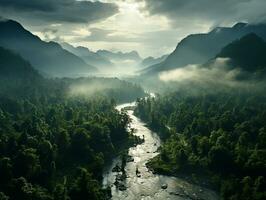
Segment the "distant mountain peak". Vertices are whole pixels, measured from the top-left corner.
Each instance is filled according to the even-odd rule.
[[[18,27],[22,27],[23,29],[23,27],[19,22],[9,19],[2,19],[1,17],[0,23],[8,24],[10,26]]]
[[[97,67],[100,71],[107,68],[109,69],[113,67],[113,63],[111,61],[95,52],[94,52],[90,50],[86,47],[81,46],[75,47],[70,44],[66,43],[61,43],[62,47],[67,50],[78,56],[84,60],[87,63]]]
[[[29,61],[31,65],[41,72],[47,74],[51,76],[78,76],[84,73],[89,73],[94,72],[98,69],[85,63],[85,61],[73,54],[65,50],[57,43],[52,41],[48,42],[43,41],[38,37],[27,30],[19,23],[13,20],[6,20],[4,21],[0,21],[0,45],[7,49],[9,49],[20,54],[24,59]]]
[[[16,36],[17,33],[23,34],[22,33],[25,35],[30,35],[30,32],[25,29],[21,24],[13,20],[7,19],[5,20],[0,20],[0,25],[2,34],[8,35],[9,37],[13,36],[12,37]],[[35,37],[37,37],[36,35]]]
[[[91,53],[91,50],[89,48],[81,46],[77,46],[76,48],[78,49],[90,51]]]
[[[248,25],[248,23],[243,22],[240,22],[236,23],[233,27],[233,28],[238,29],[238,28],[242,28]]]
[[[250,33],[254,33],[263,39],[266,39],[266,24],[249,24],[241,22],[231,27],[218,27],[214,29],[208,33],[204,33],[196,34],[189,35],[179,42],[175,50],[162,62],[158,64],[149,66],[143,75],[155,75],[159,72],[179,68],[186,66],[190,64],[198,64],[200,65],[205,63],[209,60],[215,57],[222,49],[224,47],[234,41]]]
[[[139,53],[135,50],[134,50],[130,52],[129,53],[138,55],[139,57]]]
[[[107,50],[98,50],[97,53],[111,60],[113,59],[117,60],[122,59],[126,59],[130,60],[141,61],[142,59],[137,51],[134,50],[129,52],[120,52],[122,51],[115,52]]]
[[[260,37],[256,34],[254,33],[250,33],[224,47],[221,51],[216,57],[223,57],[230,58],[231,61],[233,66],[238,67],[247,71],[254,72],[261,69],[265,69],[266,65],[266,42]]]
[[[145,69],[143,70],[142,71],[142,72],[146,70],[146,68],[146,67],[160,63],[166,59],[168,55],[163,55],[163,56],[156,58],[155,58],[151,56],[148,57],[143,60],[141,64],[143,68],[144,67]]]
[[[218,26],[216,27],[211,31],[210,30],[210,34],[212,32],[218,32],[222,30],[229,29],[240,29],[245,27],[248,26],[248,23],[243,22],[239,22],[235,24],[231,27]]]

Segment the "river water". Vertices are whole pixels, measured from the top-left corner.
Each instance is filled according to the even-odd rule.
[[[145,142],[129,149],[129,154],[134,160],[126,164],[125,170],[127,178],[121,182],[126,186],[126,190],[122,191],[115,185],[116,176],[122,172],[112,172],[112,169],[117,165],[121,165],[121,159],[119,158],[114,159],[112,165],[105,169],[103,176],[103,187],[111,186],[112,198],[114,200],[184,200],[195,199],[214,200],[218,200],[219,198],[216,193],[208,189],[195,185],[191,184],[184,180],[174,177],[160,175],[154,174],[150,171],[149,171],[145,165],[150,159],[158,155],[157,150],[161,143],[160,138],[146,126],[147,125],[134,115],[132,110],[128,110],[127,113],[132,120],[131,127],[137,130],[133,133],[141,138],[144,136]],[[125,107],[134,105],[134,103],[130,104],[124,104],[116,107],[120,110]],[[136,167],[138,170],[138,177],[136,173]],[[167,187],[166,189],[162,189],[162,186]]]

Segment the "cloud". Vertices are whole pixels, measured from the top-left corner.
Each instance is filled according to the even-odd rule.
[[[43,34],[43,39],[47,41],[55,40],[57,41],[61,41],[61,39],[59,35],[58,34],[58,29],[54,28],[44,28],[42,32]]]
[[[206,66],[204,67],[200,65],[188,65],[185,67],[159,73],[159,79],[164,82],[190,83],[192,82],[204,85],[204,84],[209,85],[216,84],[230,86],[239,86],[238,81],[236,81],[236,77],[238,77],[242,72],[239,68],[235,68],[233,69],[228,66],[230,59],[226,58],[218,58],[211,63],[210,63],[208,67]]]
[[[180,38],[178,38],[178,33],[174,30],[165,30],[155,31],[149,32],[149,31],[138,33],[134,33],[121,30],[115,30],[96,28],[90,28],[87,30],[82,30],[76,31],[74,32],[78,34],[82,37],[78,38],[75,39],[80,41],[103,42],[116,42],[123,43],[121,42],[129,43],[133,42],[134,43],[141,43],[146,46],[152,45],[151,46],[157,45],[159,49],[159,47],[163,47],[165,45],[172,45],[174,40],[176,44]],[[85,34],[84,36],[83,32],[87,32],[86,36]],[[164,37],[162,40],[162,35],[164,35]],[[156,41],[156,45],[155,43],[154,41]]]
[[[0,0],[0,15],[19,21],[27,29],[37,34],[43,39],[48,40],[66,41],[76,46],[85,46],[93,50],[104,49],[115,49],[125,51],[136,50],[145,57],[151,55],[157,57],[173,51],[180,40],[190,34],[199,33],[206,33],[212,28],[218,26],[230,26],[239,21],[255,22],[266,21],[266,0],[152,0]],[[54,28],[52,24],[60,24],[60,27],[56,27],[57,32],[44,30],[44,28]]]
[[[185,92],[190,95],[201,95],[204,93],[210,93],[214,94],[218,92],[222,92],[230,90],[234,92],[238,92],[242,90],[250,92],[261,92],[265,91],[266,87],[266,83],[265,79],[257,78],[259,77],[254,74],[244,71],[236,66],[232,66],[230,58],[218,58],[204,65],[188,65],[185,67],[167,71],[160,73],[158,78],[162,81],[159,90],[161,92],[177,91],[181,91]],[[156,83],[158,86],[158,79],[157,79],[151,84],[153,88]]]
[[[134,35],[134,37],[132,36],[127,32],[125,32],[117,30],[112,30],[97,28],[91,28],[89,29],[88,30],[88,34],[84,36],[81,32],[80,36],[81,34],[81,37],[76,37],[75,40],[78,41],[83,42],[81,41],[94,42],[102,42],[117,43],[121,43],[126,42],[124,43],[138,42],[142,42],[142,36],[137,34]],[[76,31],[75,31],[76,33],[78,32]]]
[[[0,3],[1,7],[6,8],[7,8],[18,11],[26,11],[24,10],[31,11],[37,11],[35,10],[42,11],[51,11],[56,9],[56,6],[59,5],[54,2],[56,1],[50,0],[39,1],[33,0],[1,0]]]
[[[108,41],[108,40],[110,36],[108,35],[114,32],[112,30],[108,30],[97,28],[91,28],[90,30],[89,28],[90,35],[85,37],[84,39],[86,39],[88,41]]]
[[[138,1],[145,2],[145,10],[151,15],[162,15],[166,16],[177,26],[181,24],[188,23],[202,23],[203,21],[207,21],[215,25],[223,23],[234,23],[238,21],[246,21],[251,22],[265,20],[266,13],[265,12],[266,4],[266,0],[222,0],[224,1],[216,0],[162,0],[136,0]]]
[[[91,23],[111,16],[118,12],[117,4],[110,3],[94,2],[90,1],[62,0],[0,0],[0,11],[2,16],[9,18],[9,17],[23,19],[27,19],[28,21],[43,22],[49,22],[57,23],[61,22],[80,23]]]

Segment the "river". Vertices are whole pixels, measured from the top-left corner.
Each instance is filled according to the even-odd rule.
[[[122,172],[113,172],[112,170],[117,164],[121,166],[121,159],[117,158],[113,160],[112,165],[104,170],[103,179],[103,187],[111,186],[112,200],[186,200],[193,199],[218,200],[219,198],[216,193],[208,189],[195,185],[191,184],[184,180],[179,178],[154,174],[150,171],[149,171],[145,165],[150,159],[158,155],[157,150],[161,143],[160,139],[157,134],[151,131],[146,125],[146,124],[134,115],[132,110],[128,110],[127,113],[132,120],[130,127],[136,130],[134,134],[142,138],[144,136],[145,142],[129,149],[129,155],[133,158],[131,162],[127,162],[125,169],[127,177],[122,184],[126,186],[123,191],[119,190],[115,184],[116,176]],[[125,107],[134,105],[134,103],[130,104],[125,104],[117,106],[117,109],[120,110]],[[136,173],[136,168],[138,169],[138,173]],[[163,186],[166,189],[162,189]]]

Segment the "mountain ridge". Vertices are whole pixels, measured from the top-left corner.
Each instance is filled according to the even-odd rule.
[[[4,48],[0,46],[0,61],[1,59],[0,68],[0,77],[3,78],[10,78],[10,77],[22,79],[36,79],[41,78],[41,75],[32,67],[30,63],[23,59],[20,55],[15,53],[10,50]]]
[[[153,58],[155,57],[150,56],[144,59],[143,60],[141,63],[142,67],[146,67],[160,63],[164,61],[168,56],[169,55],[164,55],[162,56],[157,58]]]
[[[74,47],[74,46],[68,43],[64,42],[65,43],[61,43],[61,46],[68,51],[83,59],[87,64],[90,64],[96,67],[100,70],[103,68],[105,69],[107,68],[114,67],[114,65],[111,61],[95,52],[92,51],[85,47],[81,46]]]
[[[137,51],[134,50],[129,52],[125,52],[117,51],[119,52],[114,52],[107,50],[99,50],[95,53],[97,53],[102,56],[108,58],[110,60],[119,60],[124,59],[133,60],[137,62],[140,62],[142,59]]]
[[[162,62],[158,64],[148,67],[143,73],[143,75],[151,75],[158,72],[165,71],[185,66],[189,64],[203,64],[217,55],[223,47],[237,39],[238,39],[247,34],[253,32],[257,34],[264,39],[266,39],[266,24],[254,24],[238,23],[231,27],[218,27],[214,29],[207,33],[193,34],[189,35],[180,41],[174,51]]]
[[[217,54],[216,58],[228,58],[230,59],[230,63],[232,66],[241,68],[243,70],[250,72],[256,72],[262,70],[266,71],[266,42],[260,37],[256,34],[254,33],[250,33],[237,40],[234,41],[223,48],[219,54]]]
[[[31,65],[42,73],[47,74],[51,76],[74,76],[79,73],[90,73],[98,70],[94,67],[85,63],[82,59],[75,55],[65,50],[57,43],[52,41],[50,42],[43,42],[40,38],[24,28],[21,24],[13,20],[5,20],[0,22],[0,26],[1,30],[0,35],[0,45],[5,48],[10,49],[16,52],[31,63]]]

